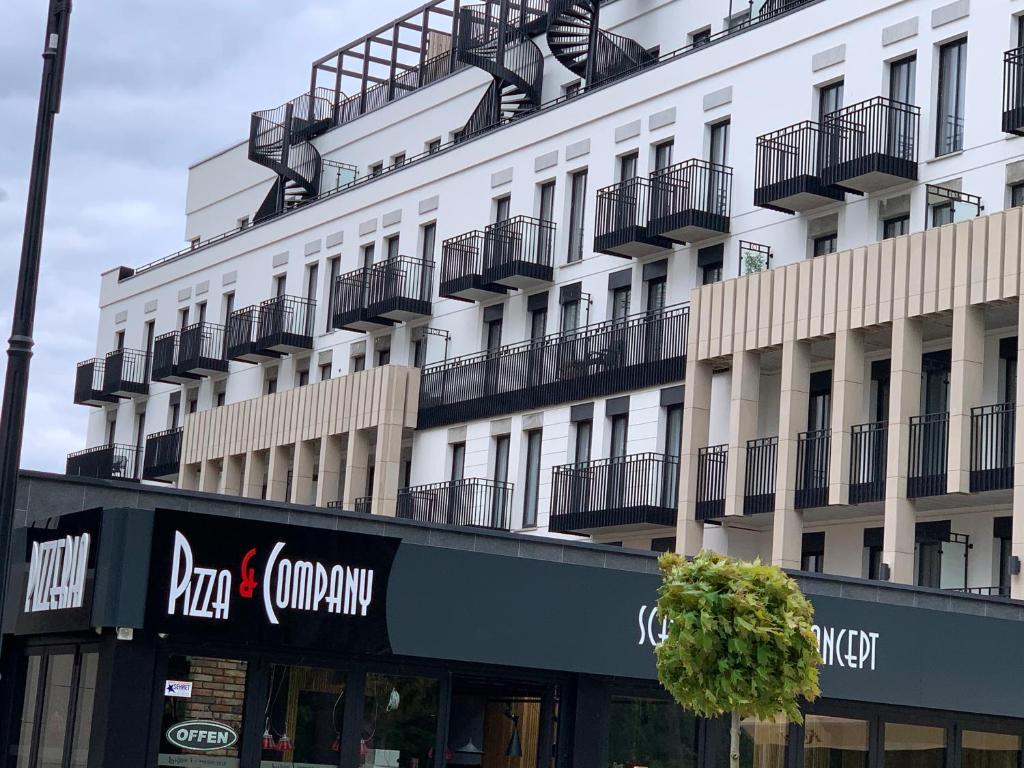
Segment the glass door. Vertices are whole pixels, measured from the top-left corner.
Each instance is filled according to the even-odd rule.
[[[626,473],[628,422],[628,414],[621,414],[610,417],[610,442],[607,495],[607,510],[622,509],[625,502],[626,490]]]

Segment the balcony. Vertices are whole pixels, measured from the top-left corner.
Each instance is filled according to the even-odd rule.
[[[553,279],[553,257],[556,229],[554,222],[524,216],[518,216],[490,225],[484,231],[482,280],[484,284],[494,284],[514,289],[525,289],[551,283]]]
[[[68,455],[66,463],[66,475],[71,476],[105,479],[133,480],[137,478],[138,451],[136,447],[128,445],[113,444],[82,450]]]
[[[949,416],[949,412],[943,412],[910,417],[910,464],[907,483],[907,494],[909,498],[916,498],[939,495],[947,493]]]
[[[726,480],[727,475],[728,445],[719,445],[699,449],[698,454],[696,503],[696,520],[703,521],[719,519],[725,515]]]
[[[558,533],[589,534],[599,530],[661,526],[676,526],[679,465],[678,457],[647,453],[560,466],[553,469],[549,530]]]
[[[433,279],[433,263],[407,257],[398,257],[339,276],[334,286],[332,323],[335,328],[356,331],[372,331],[394,324],[432,315],[431,298]]]
[[[236,360],[249,363],[257,363],[279,358],[281,354],[262,349],[258,346],[257,341],[259,327],[260,305],[251,305],[231,313],[226,324],[226,355],[229,360]]]
[[[91,359],[78,363],[77,367],[73,399],[75,404],[83,404],[93,406],[102,406],[109,403],[116,402],[116,398],[103,392],[104,376],[104,361],[99,359]]]
[[[475,230],[444,241],[442,245],[442,259],[439,290],[439,296],[470,302],[484,301],[506,293],[510,290],[504,286],[483,282],[483,261],[485,233],[479,230]]]
[[[1012,489],[1014,485],[1014,452],[1016,404],[1011,402],[972,408],[971,413],[971,446],[970,491],[977,492]]]
[[[478,419],[680,381],[684,380],[689,306],[685,305],[637,315],[461,357],[428,367],[422,370],[418,425],[420,429]]]
[[[648,230],[651,206],[651,181],[638,176],[601,189],[597,191],[594,248],[595,252],[628,258],[644,257],[673,246],[672,241],[664,237],[651,235]]]
[[[854,425],[851,430],[851,457],[849,498],[850,504],[860,504],[884,501],[886,494],[886,474],[888,422],[875,422],[866,424]]]
[[[103,393],[119,398],[127,398],[137,395],[144,395],[148,393],[151,356],[144,351],[131,349],[118,349],[107,354],[104,362]]]
[[[789,214],[811,210],[844,199],[844,190],[824,184],[821,178],[824,145],[820,125],[812,121],[806,121],[757,138],[754,202],[756,206]]]
[[[647,228],[647,235],[663,237],[676,243],[688,243],[697,242],[729,232],[730,224],[732,168],[700,160],[692,159],[652,173],[650,177],[651,187],[650,215]]]
[[[744,515],[772,513],[775,509],[778,442],[778,437],[768,437],[748,441],[746,448],[746,466],[744,496]]]
[[[1024,136],[1024,47],[1008,50],[1004,55],[1004,88],[1002,130],[1006,133]]]
[[[332,298],[332,327],[337,329],[361,332],[373,331],[393,325],[393,322],[382,318],[372,318],[367,311],[369,288],[369,275],[372,268],[364,267],[339,276],[334,283]]]
[[[513,488],[511,483],[478,478],[466,479],[411,487],[399,490],[396,513],[398,518],[429,523],[483,528],[506,531],[510,530],[510,516]]]
[[[228,361],[226,355],[226,326],[204,322],[200,322],[185,327],[180,334],[177,368],[178,375],[194,377],[214,375],[228,371]]]
[[[823,146],[822,183],[862,194],[873,192],[918,178],[918,143],[921,108],[880,97],[831,112],[823,117],[821,127]]]
[[[831,429],[822,429],[798,434],[797,467],[797,480],[794,503],[795,509],[806,509],[826,506],[828,502]]]
[[[226,355],[227,359],[253,363],[275,359],[285,354],[312,348],[316,308],[316,302],[305,298],[290,296],[280,296],[235,311],[229,317],[224,332],[226,336]]]
[[[149,435],[146,440],[143,461],[142,477],[146,480],[173,482],[179,474],[183,429],[179,427]]]
[[[178,363],[180,351],[180,334],[177,330],[156,337],[154,343],[153,359],[151,369],[151,381],[158,382],[181,384],[194,380],[196,376],[184,375],[180,372]]]

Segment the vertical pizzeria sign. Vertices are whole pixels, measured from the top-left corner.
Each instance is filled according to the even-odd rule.
[[[208,638],[240,643],[279,644],[344,648],[352,652],[381,653],[390,651],[386,615],[387,584],[399,541],[393,539],[329,530],[246,521],[238,519],[159,512],[156,519],[151,556],[147,627],[172,635],[199,632]]]

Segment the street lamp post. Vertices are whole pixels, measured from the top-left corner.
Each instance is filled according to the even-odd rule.
[[[8,358],[0,421],[0,617],[3,613],[11,555],[10,548],[27,397],[42,241],[55,114],[59,113],[72,0],[50,0],[43,54],[43,69],[21,255],[12,320],[12,330],[8,345]]]

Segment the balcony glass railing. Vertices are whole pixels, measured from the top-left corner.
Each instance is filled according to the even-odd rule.
[[[684,380],[689,306],[685,305],[602,323],[449,360],[422,370],[418,427],[424,428],[480,418]]]

